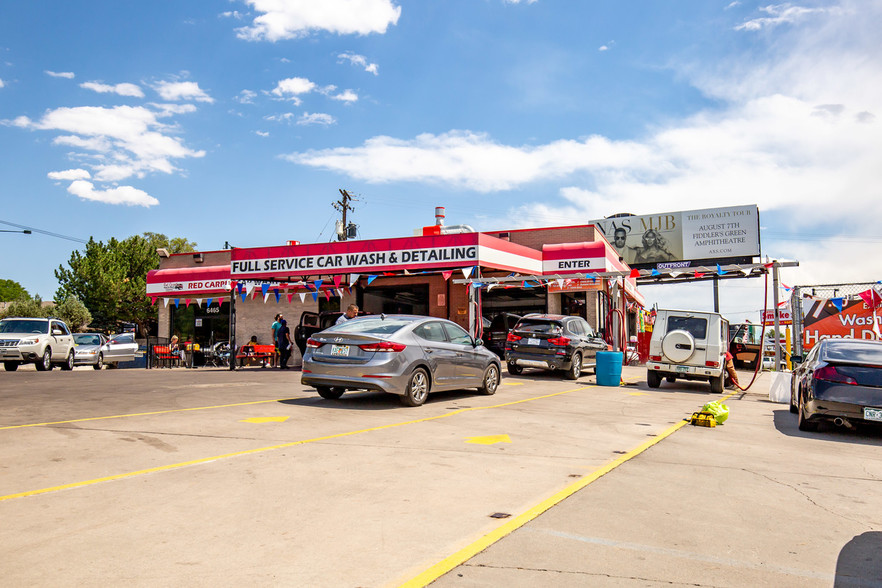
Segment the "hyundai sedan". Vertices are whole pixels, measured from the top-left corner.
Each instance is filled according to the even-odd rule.
[[[315,388],[322,398],[337,399],[347,390],[375,390],[398,395],[406,406],[422,406],[430,392],[474,388],[486,395],[494,394],[499,384],[501,366],[498,357],[456,323],[438,318],[408,315],[372,315],[352,319],[309,337],[303,359],[301,383]]]
[[[825,339],[818,343],[792,373],[790,411],[798,415],[798,429],[805,431],[816,430],[821,420],[831,420],[837,425],[851,428],[856,422],[882,422],[882,342],[851,339]]]

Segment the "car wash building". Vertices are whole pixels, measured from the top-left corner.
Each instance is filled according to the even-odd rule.
[[[343,311],[352,302],[366,313],[403,313],[440,317],[456,322],[480,338],[484,321],[503,311],[518,314],[541,312],[582,316],[600,331],[621,342],[636,329],[636,315],[645,303],[627,266],[603,235],[592,225],[486,232],[463,231],[461,227],[452,233],[438,223],[411,237],[304,244],[292,241],[285,245],[161,256],[160,268],[147,274],[147,293],[158,307],[160,341],[176,333],[181,341],[193,341],[205,346],[230,337],[239,346],[255,335],[260,343],[271,343],[271,325],[276,314],[282,313],[293,332],[303,312]],[[302,359],[295,349],[291,364],[298,365]]]

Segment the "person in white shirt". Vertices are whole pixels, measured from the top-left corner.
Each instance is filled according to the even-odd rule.
[[[354,304],[350,304],[344,314],[339,317],[335,323],[335,325],[341,324],[357,316],[359,310],[358,306]]]

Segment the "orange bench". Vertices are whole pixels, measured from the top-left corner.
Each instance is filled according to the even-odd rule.
[[[245,345],[240,349],[240,353],[235,356],[241,367],[245,360],[256,361],[263,366],[275,367],[276,359],[276,351],[274,345]],[[242,353],[245,348],[251,349],[251,353]]]
[[[181,364],[181,359],[180,355],[173,354],[168,345],[153,345],[153,365],[160,367],[173,367]]]

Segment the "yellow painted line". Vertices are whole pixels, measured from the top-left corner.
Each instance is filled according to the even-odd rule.
[[[495,435],[472,437],[467,438],[466,443],[473,444],[492,445],[498,443],[512,443],[511,438],[506,434],[498,434],[500,435]]]
[[[371,432],[389,429],[446,418],[460,414],[473,411],[507,407],[527,402],[550,398],[587,389],[594,386],[586,386],[544,395],[490,406],[465,408],[430,417],[330,435],[237,452],[228,453],[179,463],[156,467],[94,479],[12,494],[0,497],[0,502],[17,498],[32,496],[93,485],[98,483],[125,479],[141,475],[167,471],[229,458],[244,456],[318,442],[341,438]]]
[[[503,382],[502,385],[507,386],[519,386],[524,385],[524,382]]]
[[[632,396],[641,396],[648,395],[647,393],[641,392],[630,392],[629,395]]]
[[[434,565],[415,577],[401,584],[399,588],[416,588],[426,586],[465,562],[567,498],[616,468],[635,457],[674,433],[690,422],[682,420],[655,437],[646,441],[622,456],[583,477],[552,496],[513,518],[469,545]],[[726,400],[735,394],[731,394],[721,399]]]
[[[181,412],[204,410],[253,405],[267,403],[276,403],[292,399],[286,398],[284,399],[278,399],[211,406],[198,407],[179,409],[159,411],[96,417],[50,422],[28,424],[0,427],[0,430],[34,427],[84,422],[144,416],[148,416]]]
[[[272,422],[283,422],[287,421],[291,417],[285,416],[278,417],[254,417],[246,419],[240,420],[239,422],[255,424],[262,424]]]

